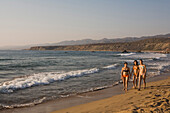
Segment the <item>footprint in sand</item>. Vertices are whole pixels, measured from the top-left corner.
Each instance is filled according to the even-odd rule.
[[[157,107],[161,105],[164,101],[160,101],[154,104],[156,105],[153,106]]]
[[[152,90],[153,88],[154,90],[154,86],[150,86]]]
[[[169,106],[170,105],[165,102],[164,102],[159,106],[162,108],[167,109]]]
[[[139,109],[140,113],[144,113],[145,112],[144,109]]]
[[[149,92],[149,94],[152,94],[152,92]]]
[[[130,97],[130,98],[127,99],[130,100],[134,97]]]
[[[163,101],[164,99],[166,103],[169,104],[169,100],[166,98],[162,98]]]
[[[161,95],[157,94],[154,95],[157,97],[161,97]]]
[[[168,92],[166,91],[162,91],[163,94],[166,94]]]
[[[141,108],[134,105],[132,107],[133,110],[137,110]]]
[[[153,110],[157,113],[163,113],[163,109],[156,108]]]
[[[129,102],[131,103],[127,103],[129,104],[133,104],[133,102]]]
[[[152,98],[150,96],[146,96],[145,98]]]

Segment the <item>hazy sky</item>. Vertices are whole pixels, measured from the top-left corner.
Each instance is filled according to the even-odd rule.
[[[75,40],[89,38],[93,39],[110,38],[116,38],[130,36],[157,35],[155,34],[165,34],[170,32],[170,0],[0,0],[0,46],[13,45],[24,45],[31,44],[50,43],[54,43],[65,40]]]

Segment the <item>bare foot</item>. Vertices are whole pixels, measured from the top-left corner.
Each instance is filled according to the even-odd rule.
[[[136,89],[136,86],[133,86],[133,89]]]

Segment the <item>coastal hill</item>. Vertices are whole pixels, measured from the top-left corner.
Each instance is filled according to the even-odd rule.
[[[38,46],[32,47],[29,49],[27,50],[55,50],[72,51],[125,51],[123,50],[135,52],[146,51],[156,51],[168,53],[170,52],[170,38],[147,38],[149,39],[137,40],[139,41],[125,42],[107,43],[90,44],[78,45],[59,46]]]
[[[123,42],[130,42],[142,40],[152,38],[166,38],[170,37],[170,33],[168,34],[162,35],[148,36],[136,37],[132,37],[118,38],[112,39],[104,38],[100,40],[85,39],[81,40],[77,40],[63,41],[58,43],[52,44],[50,44],[54,46],[55,45],[80,45],[89,44],[104,43],[108,43]]]
[[[168,38],[170,37],[170,33],[166,34],[163,34],[151,36],[134,37],[116,38],[112,39],[105,38],[98,40],[87,39],[77,40],[71,40],[63,41],[56,43],[50,43],[46,42],[48,43],[36,44],[25,45],[19,46],[20,45],[16,46],[18,45],[14,46],[0,46],[0,50],[22,50],[24,49],[33,47],[38,46],[58,46],[73,45],[78,45],[93,44],[98,44],[109,43],[124,42],[130,42],[142,40],[152,38]]]

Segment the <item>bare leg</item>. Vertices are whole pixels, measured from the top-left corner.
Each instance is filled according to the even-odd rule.
[[[144,74],[143,77],[144,89],[146,88],[146,82],[145,79],[146,81],[146,76]]]
[[[141,79],[142,79],[141,75],[139,75],[139,79],[138,90],[140,90],[141,86]]]
[[[135,89],[137,87],[138,81],[138,77],[136,77]]]
[[[124,86],[123,90],[125,90],[125,77],[123,77],[122,81],[123,79],[123,88]]]
[[[137,87],[135,85],[135,76],[133,74],[133,88]]]
[[[126,77],[126,92],[128,89],[128,81],[129,77]]]

